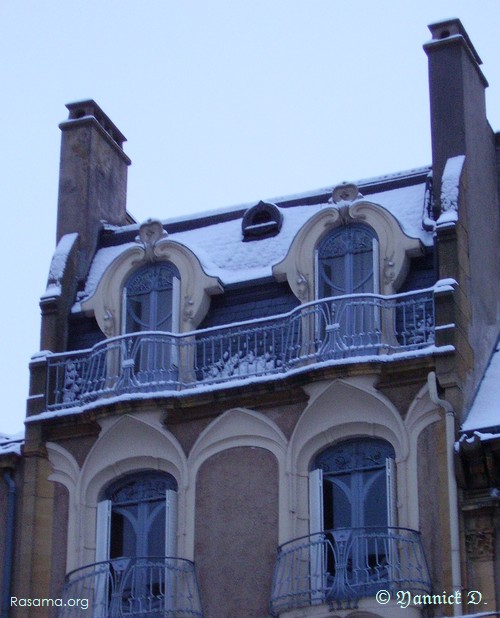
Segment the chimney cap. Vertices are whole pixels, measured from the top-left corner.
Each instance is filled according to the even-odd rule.
[[[482,64],[482,62],[470,39],[468,34],[459,18],[451,18],[427,25],[431,33],[433,41],[445,40],[453,36],[460,35],[463,37],[467,46],[471,52],[478,65]]]
[[[85,100],[73,102],[66,104],[66,107],[69,111],[68,119],[64,124],[74,120],[78,120],[91,117],[95,119],[98,123],[120,148],[122,148],[124,142],[127,141],[125,137],[113,122],[103,111],[99,105],[92,99],[87,99]]]

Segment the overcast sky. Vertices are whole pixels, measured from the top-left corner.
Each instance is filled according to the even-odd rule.
[[[500,1],[421,0],[417,2],[341,0],[147,0],[52,1],[0,0],[0,24],[2,140],[1,154],[2,202],[4,221],[1,320],[2,327],[1,384],[4,404],[0,413],[0,432],[13,433],[22,428],[28,385],[29,357],[39,349],[39,298],[44,289],[55,238],[60,132],[57,124],[68,117],[65,103],[93,97],[129,140],[124,146],[133,163],[129,171],[128,210],[140,221],[150,217],[166,218],[270,198],[417,167],[431,163],[426,56],[421,45],[430,38],[426,25],[448,17],[460,16],[483,62],[483,70],[491,85],[486,95],[490,121],[494,130],[500,130]]]

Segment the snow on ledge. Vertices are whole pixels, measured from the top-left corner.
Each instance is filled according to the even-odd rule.
[[[52,356],[53,352],[49,350],[40,350],[42,351],[35,352],[31,357],[31,361],[39,361],[46,360],[48,356]]]
[[[12,454],[21,455],[21,448],[24,442],[24,430],[18,433],[13,435],[0,434],[0,455]]]
[[[465,155],[458,155],[447,160],[443,173],[441,183],[441,214],[437,222],[437,226],[442,226],[456,222],[458,218],[458,207],[459,187],[460,179],[465,159]]]
[[[455,351],[455,347],[451,345],[438,346],[432,345],[425,348],[384,355],[369,355],[345,359],[333,359],[291,369],[286,372],[254,376],[209,384],[203,384],[182,390],[176,391],[169,389],[162,391],[152,391],[136,393],[124,393],[119,395],[106,397],[87,403],[53,411],[46,411],[26,418],[25,424],[81,413],[126,401],[139,400],[147,400],[165,397],[180,399],[215,391],[231,390],[238,389],[244,386],[261,383],[282,381],[293,375],[299,375],[320,368],[324,368],[336,365],[359,364],[368,362],[389,363],[436,354],[446,354]]]
[[[56,296],[60,296],[61,292],[61,281],[63,277],[68,257],[78,237],[78,233],[71,233],[62,236],[53,255],[49,271],[47,286],[45,291],[41,296],[41,298],[50,298]]]

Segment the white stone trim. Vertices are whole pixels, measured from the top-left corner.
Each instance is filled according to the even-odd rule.
[[[188,461],[190,478],[189,485],[187,512],[189,520],[186,528],[193,532],[193,536],[186,539],[188,547],[187,553],[194,556],[195,498],[195,491],[197,474],[202,464],[214,455],[227,449],[238,447],[256,447],[265,449],[273,453],[276,458],[278,466],[279,499],[279,530],[286,529],[286,514],[288,506],[288,479],[285,473],[285,456],[287,445],[287,440],[283,433],[274,422],[262,414],[249,409],[242,408],[230,409],[210,423],[200,435],[191,450]]]
[[[408,488],[405,488],[408,494],[406,498],[406,503],[408,507],[408,527],[417,530],[420,528],[420,513],[418,495],[418,442],[421,432],[430,425],[440,421],[443,417],[443,413],[430,399],[428,386],[425,384],[414,399],[409,407],[405,420],[410,442],[409,458],[407,463],[408,467]],[[410,488],[416,488],[414,491]]]
[[[374,377],[366,376],[360,379],[339,380],[311,385],[308,389],[310,396],[310,402],[296,426],[292,436],[287,454],[287,468],[291,481],[291,496],[289,528],[293,531],[289,538],[295,538],[308,533],[308,475],[311,462],[318,452],[337,442],[361,436],[382,438],[391,443],[395,450],[398,479],[398,496],[400,488],[406,481],[406,468],[404,462],[408,456],[408,440],[401,416],[392,403],[373,387]],[[404,509],[400,509],[398,516],[400,525],[405,525],[405,516]]]
[[[69,500],[67,556],[67,571],[95,562],[95,545],[97,505],[102,491],[110,482],[129,473],[145,470],[156,470],[168,473],[175,477],[178,484],[179,502],[179,523],[184,522],[186,518],[186,494],[188,478],[186,457],[178,441],[161,423],[162,411],[156,411],[139,414],[105,418],[101,421],[102,431],[86,458],[85,462],[81,469],[76,470],[74,459],[65,449],[58,445],[50,443],[49,455],[54,471],[50,478],[63,483],[69,490]],[[185,529],[180,525],[178,529],[179,544],[178,551],[180,557],[186,557],[184,539],[186,535]],[[137,440],[137,435],[141,435],[141,441]]]
[[[409,257],[422,254],[423,248],[420,240],[406,235],[395,217],[388,210],[363,198],[354,202],[349,206],[324,208],[308,220],[295,237],[285,258],[273,267],[273,274],[278,281],[287,280],[294,294],[304,303],[315,299],[315,284],[316,280],[315,249],[327,232],[347,222],[364,223],[373,229],[376,234],[379,245],[379,268],[378,279],[380,286],[380,293],[386,295],[395,293],[404,280],[409,269]]]
[[[179,332],[187,332],[195,329],[205,316],[209,308],[211,295],[222,293],[223,289],[218,278],[206,275],[198,259],[190,249],[178,242],[172,241],[167,238],[156,242],[154,249],[154,258],[159,261],[168,261],[176,266],[180,275],[180,282]],[[127,280],[133,272],[147,264],[147,255],[143,246],[137,245],[129,248],[115,258],[105,271],[100,280],[93,295],[81,303],[82,310],[88,315],[94,315],[101,330],[108,338],[122,334],[123,288]]]

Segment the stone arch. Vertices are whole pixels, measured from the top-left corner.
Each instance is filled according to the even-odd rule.
[[[320,451],[337,442],[356,437],[375,437],[384,439],[392,445],[396,454],[398,492],[405,493],[409,444],[406,429],[399,413],[392,403],[373,387],[373,379],[368,376],[363,378],[320,383],[308,387],[310,398],[309,404],[299,420],[292,436],[287,453],[287,468],[291,481],[291,502],[290,511],[295,514],[289,524],[295,538],[307,533],[308,511],[308,476],[311,462]],[[400,525],[404,525],[408,517],[406,504],[402,504],[399,513]]]
[[[212,455],[224,449],[242,445],[257,446],[271,450],[279,460],[286,448],[287,441],[283,433],[276,424],[263,414],[244,408],[236,408],[227,411],[213,421],[200,435],[190,451],[189,458],[191,473],[195,475],[197,470],[203,461]]]
[[[280,536],[286,521],[288,479],[285,473],[285,457],[287,445],[287,440],[283,433],[275,423],[263,414],[246,408],[236,408],[227,411],[210,423],[200,435],[191,450],[188,457],[189,473],[189,483],[187,516],[189,521],[187,528],[194,531],[195,511],[195,490],[197,474],[203,463],[211,457],[227,449],[238,447],[257,447],[270,451],[276,459],[278,464],[279,488],[279,504]],[[194,551],[194,535],[186,539],[191,551]]]
[[[97,503],[102,489],[112,481],[133,472],[144,470],[155,470],[169,473],[176,478],[179,488],[179,522],[185,521],[187,472],[186,458],[176,438],[162,426],[157,413],[144,413],[140,418],[130,415],[101,420],[102,431],[98,439],[94,444],[76,477],[71,458],[61,453],[61,447],[49,449],[49,458],[54,468],[53,479],[72,478],[68,485],[70,497],[68,532],[67,569],[71,570],[80,566],[94,562],[95,552],[95,531]],[[184,548],[180,542],[179,547],[179,555],[183,556]],[[179,538],[183,539],[183,531],[180,531]],[[137,435],[141,435],[141,442],[136,439]]]
[[[168,261],[175,265],[180,274],[180,305],[179,309],[180,321],[179,328],[180,332],[187,332],[196,328],[208,311],[211,295],[220,293],[224,290],[219,280],[215,277],[208,276],[204,271],[198,258],[190,249],[181,243],[164,238],[156,243],[153,250],[149,252],[140,244],[130,246],[118,255],[104,271],[92,296],[82,302],[82,310],[89,315],[94,315],[101,330],[108,338],[121,334],[123,286],[129,277],[137,270],[147,264],[148,257],[160,261]]]
[[[347,206],[324,208],[310,218],[299,231],[292,242],[285,258],[273,267],[273,274],[279,280],[287,280],[294,294],[304,303],[315,299],[315,250],[321,240],[329,230],[350,223],[358,222],[363,223],[373,229],[378,239],[380,255],[379,266],[380,293],[387,295],[395,293],[407,274],[410,256],[422,254],[422,246],[420,240],[410,237],[405,234],[396,218],[387,210],[381,206],[362,198]]]
[[[418,443],[421,433],[429,426],[442,420],[442,411],[431,401],[427,384],[425,384],[420,390],[409,406],[405,419],[405,425],[409,436],[408,487],[418,487],[418,470],[419,466],[418,455]],[[415,529],[420,529],[420,515],[418,491],[410,491],[407,498],[408,502],[408,527]]]

